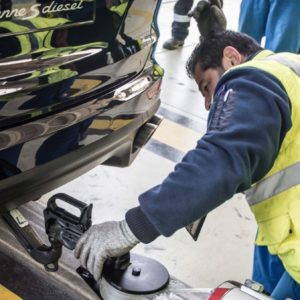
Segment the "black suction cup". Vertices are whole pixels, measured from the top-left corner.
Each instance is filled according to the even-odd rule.
[[[151,294],[159,291],[166,287],[169,281],[169,274],[166,268],[156,260],[143,256],[135,254],[128,254],[125,255],[116,259],[112,259],[107,262],[104,268],[102,275],[109,285],[122,292],[128,294],[142,295],[145,294]]]

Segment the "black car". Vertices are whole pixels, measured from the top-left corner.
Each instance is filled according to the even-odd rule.
[[[0,213],[22,245],[33,258],[40,263],[49,271],[56,271],[63,246],[73,250],[82,233],[91,226],[91,213],[92,205],[87,205],[65,194],[56,195],[49,199],[48,204],[44,211],[45,231],[48,236],[50,245],[45,244],[17,208],[32,200],[36,200],[46,193],[79,176],[99,164],[123,167],[131,163],[159,125],[161,118],[155,115],[160,105],[159,97],[163,71],[153,57],[158,35],[156,19],[161,0],[0,0]],[[57,206],[57,198],[74,206],[81,212],[79,216],[72,215],[68,210]]]
[[[99,164],[103,164],[123,167],[129,165],[161,121],[155,114],[160,105],[159,94],[163,71],[155,61],[153,55],[158,35],[155,18],[161,1],[151,0],[0,0],[0,180],[0,212],[10,211],[31,200],[37,199],[42,195],[75,178]]]

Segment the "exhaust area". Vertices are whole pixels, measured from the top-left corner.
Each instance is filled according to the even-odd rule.
[[[163,119],[161,116],[155,115],[151,118],[151,119],[140,128],[136,135],[133,143],[133,147],[134,151],[135,151],[143,147],[150,139],[156,130]]]

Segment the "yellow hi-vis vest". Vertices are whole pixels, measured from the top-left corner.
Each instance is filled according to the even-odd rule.
[[[300,55],[289,53],[284,53],[274,54],[266,49],[260,53],[252,60],[241,65],[243,67],[253,67],[262,70],[275,76],[282,84],[290,100],[292,127],[286,134],[277,157],[271,169],[266,176],[245,192],[247,201],[251,209],[255,216],[258,226],[258,231],[256,240],[256,244],[267,246],[270,253],[277,255],[281,260],[286,270],[294,280],[300,283]]]

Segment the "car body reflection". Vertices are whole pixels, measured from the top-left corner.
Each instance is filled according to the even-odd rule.
[[[142,143],[134,143],[143,127],[151,121],[160,104],[159,97],[160,85],[163,73],[153,58],[153,53],[157,37],[155,22],[160,1],[151,0],[147,1],[137,0],[126,1],[106,0],[62,0],[46,1],[18,0],[12,1],[2,0],[0,14],[0,193],[0,209],[11,209],[25,202],[36,198],[56,187],[85,172],[97,164],[102,163],[123,166],[130,164],[137,154]]]

